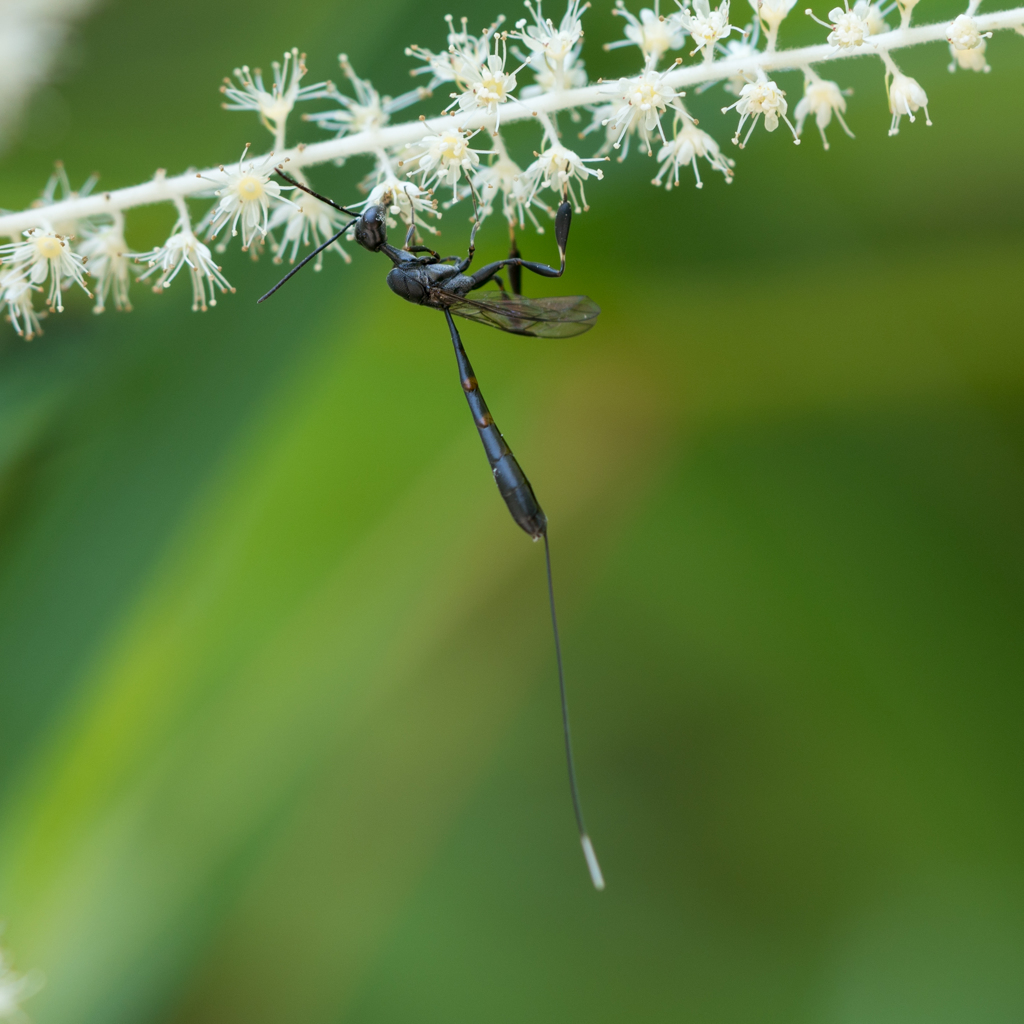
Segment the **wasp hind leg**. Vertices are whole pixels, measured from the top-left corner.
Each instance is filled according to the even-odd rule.
[[[496,273],[505,268],[509,270],[510,283],[514,294],[521,294],[521,267],[541,276],[551,278],[559,278],[564,274],[566,262],[565,253],[572,212],[570,203],[563,202],[556,213],[555,222],[555,237],[559,252],[560,264],[558,269],[545,264],[524,260],[517,254],[506,259],[489,264],[470,275],[473,283],[469,290],[475,290],[493,279]],[[472,255],[472,248],[470,256],[459,265],[460,272],[465,273]],[[514,237],[512,240],[513,252],[517,253]]]

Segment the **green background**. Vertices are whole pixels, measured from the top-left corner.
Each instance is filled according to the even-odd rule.
[[[463,335],[489,402],[549,513],[583,799],[609,888],[590,889],[575,834],[565,780],[541,551],[516,530],[494,490],[462,397],[442,320],[389,294],[381,261],[363,252],[301,276],[265,307],[254,302],[280,271],[232,251],[223,266],[238,290],[206,315],[190,313],[185,279],[160,298],[136,286],[134,313],[92,317],[83,297],[28,345],[5,327],[0,348],[0,910],[17,967],[42,969],[48,984],[27,1006],[37,1024],[336,1022],[1009,1022],[1024,1019],[1024,875],[1021,762],[1024,586],[1024,355],[1021,350],[1024,39],[1006,32],[989,43],[992,74],[948,73],[944,44],[899,55],[928,91],[932,115],[890,139],[880,63],[869,58],[836,65],[856,142],[833,126],[827,154],[811,126],[798,150],[782,129],[734,152],[720,88],[693,99],[693,111],[738,161],[736,181],[662,192],[650,186],[654,162],[637,154],[587,190],[593,209],[575,221],[565,282],[528,283],[536,293],[587,292],[604,310],[591,333],[561,342],[520,339],[468,324]],[[84,23],[0,168],[4,207],[31,202],[60,156],[76,183],[98,168],[105,188],[231,159],[247,141],[266,143],[253,115],[222,112],[217,84],[238,63],[264,65],[292,44],[308,51],[312,79],[334,76],[340,49],[385,92],[407,88],[405,44],[443,45],[443,9],[431,4],[118,2]],[[600,52],[622,29],[603,4],[586,15],[591,76],[631,70],[636,51]],[[140,251],[163,241],[174,213],[160,206],[131,214],[127,240]],[[364,165],[314,170],[313,183],[350,202]],[[823,32],[795,11],[782,43],[819,40]],[[504,232],[496,220],[480,236],[484,258],[501,256]],[[465,244],[465,213],[445,218],[446,249]],[[553,241],[526,233],[526,254],[550,260]],[[948,18],[957,8],[926,0],[916,20]],[[538,140],[523,128],[510,135],[523,163]],[[473,3],[465,9],[478,27],[498,12]],[[795,106],[800,75],[779,76]]]

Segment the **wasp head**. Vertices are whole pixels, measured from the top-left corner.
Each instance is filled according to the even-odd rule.
[[[386,218],[386,207],[382,205],[371,205],[366,208],[355,225],[355,238],[358,243],[372,252],[378,252],[387,243]]]

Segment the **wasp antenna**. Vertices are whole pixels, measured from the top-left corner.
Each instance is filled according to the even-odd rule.
[[[350,221],[337,233],[315,249],[279,281],[266,293],[257,300],[258,304],[263,302],[273,294],[285,283],[320,253],[339,240],[352,225],[356,221]]]
[[[289,175],[282,171],[279,164],[274,170],[280,177],[293,186],[303,191],[324,203],[350,216],[359,217],[359,212],[347,208],[337,203],[329,198],[318,193]]]

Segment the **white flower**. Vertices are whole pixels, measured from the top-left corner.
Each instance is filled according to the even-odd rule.
[[[510,34],[521,40],[533,54],[555,65],[563,61],[576,47],[583,35],[581,15],[591,5],[577,0],[569,0],[566,11],[557,29],[551,19],[545,19],[542,13],[541,0],[537,0],[536,7],[529,0],[525,0],[525,5],[533,17],[535,25],[528,25],[525,18],[516,23],[516,31]],[[531,59],[531,66],[536,66]]]
[[[656,72],[653,68],[653,60],[649,58],[646,69],[636,78],[621,78],[615,87],[615,110],[601,123],[617,134],[612,148],[618,149],[626,135],[635,131],[639,134],[645,152],[652,153],[651,134],[656,128],[662,140],[666,143],[660,120],[661,115],[670,105],[679,110],[677,94],[665,81],[668,71]]]
[[[414,74],[427,70],[433,71],[432,87],[443,81],[453,81],[462,92],[451,94],[454,100],[445,111],[456,105],[465,113],[484,111],[497,118],[499,106],[509,99],[517,84],[516,77],[517,71],[505,72],[505,36],[494,35],[504,18],[498,18],[479,38],[468,34],[466,18],[462,20],[463,32],[455,32],[451,16],[447,16],[450,30],[448,53],[436,54],[417,46],[410,47],[406,52],[428,62],[427,67],[415,70]],[[495,40],[493,54],[490,48],[491,38]]]
[[[854,137],[842,116],[846,109],[846,101],[837,83],[819,78],[816,74],[810,72],[805,75],[804,95],[795,108],[796,130],[798,135],[802,134],[804,123],[807,117],[813,114],[821,135],[824,149],[828,151],[829,145],[824,130],[830,123],[834,113],[848,136]]]
[[[520,91],[521,98],[527,98],[545,93],[564,91],[569,89],[580,88],[587,84],[587,76],[583,61],[579,60],[579,47],[566,55],[563,61],[556,63],[545,61],[534,61],[531,65],[535,82]]]
[[[241,225],[243,251],[247,251],[255,238],[264,239],[267,233],[270,202],[274,200],[289,203],[281,194],[282,186],[270,178],[279,161],[272,152],[261,160],[243,164],[250,147],[246,144],[236,170],[226,170],[223,166],[207,179],[222,186],[213,194],[221,198],[210,218],[210,238],[215,237],[224,226],[230,223],[232,236],[237,236]]]
[[[489,54],[481,64],[477,65],[467,61],[459,64],[457,81],[464,91],[456,97],[455,101],[464,113],[483,111],[495,117],[495,131],[498,127],[499,107],[507,101],[517,85],[516,71],[508,72],[504,70],[506,56],[504,41],[495,43],[495,52]]]
[[[795,4],[796,0],[749,0],[750,5],[767,27],[770,33],[776,33],[781,23],[787,16]]]
[[[353,87],[355,98],[339,93],[333,83],[328,83],[321,94],[336,101],[342,108],[303,114],[303,120],[313,122],[323,129],[336,131],[339,138],[347,134],[378,129],[387,124],[391,113],[405,105],[429,94],[428,90],[419,90],[393,101],[386,96],[383,100],[369,81],[361,78],[355,73],[346,55],[339,54],[339,63],[342,71]]]
[[[525,55],[515,49],[516,56],[529,65],[535,76],[535,83],[523,90],[521,94],[524,98],[544,92],[554,92],[581,87],[586,84],[587,78],[583,63],[579,58],[582,46],[582,14],[590,5],[579,0],[568,0],[567,9],[558,27],[549,19],[544,18],[539,0],[535,8],[528,0],[525,5],[533,16],[534,24],[528,25],[526,19],[520,19],[511,35],[524,43],[528,51]]]
[[[602,157],[611,151],[618,139],[619,133],[614,124],[623,108],[629,104],[626,99],[620,97],[606,104],[588,108],[592,116],[591,122],[580,134],[581,139],[600,129],[604,129],[605,139],[594,155]],[[625,142],[617,158],[617,162],[623,162],[628,154],[631,138],[631,133],[626,133]]]
[[[985,57],[986,47],[986,39],[981,39],[977,46],[970,49],[960,49],[951,44],[950,51],[953,61],[948,65],[949,72],[954,72],[958,66],[962,69],[988,73],[992,70]]]
[[[218,266],[214,262],[209,248],[196,237],[185,221],[179,219],[176,229],[164,245],[146,253],[135,254],[135,259],[140,262],[148,263],[150,269],[140,275],[140,280],[148,279],[154,272],[158,274],[152,289],[158,293],[169,287],[182,268],[188,266],[193,288],[193,311],[200,310],[205,312],[208,306],[216,306],[215,288],[221,292],[234,291]]]
[[[946,37],[951,46],[958,50],[967,50],[975,48],[982,42],[982,36],[973,18],[966,14],[960,14],[947,28]]]
[[[436,234],[436,229],[424,223],[420,215],[442,216],[437,212],[437,202],[430,191],[422,188],[410,181],[397,178],[392,172],[384,170],[382,179],[372,187],[367,199],[354,207],[358,209],[373,205],[386,204],[389,218],[399,217],[408,226],[415,225]],[[394,225],[394,221],[389,219],[389,227]]]
[[[480,197],[482,205],[479,215],[481,223],[492,213],[496,202],[500,195],[502,214],[511,227],[516,224],[525,227],[525,218],[529,217],[540,234],[544,232],[532,209],[534,205],[551,212],[545,204],[531,196],[529,191],[534,183],[524,176],[524,172],[508,154],[500,135],[496,140],[496,159],[489,165],[481,166],[473,177],[473,185]]]
[[[654,9],[642,8],[638,18],[625,8],[624,0],[616,0],[616,6],[611,13],[625,18],[628,23],[624,31],[626,39],[604,44],[605,51],[635,44],[639,46],[645,58],[653,58],[656,63],[667,50],[682,48],[685,38],[685,32],[679,12],[667,17],[659,15],[659,0],[655,0]]]
[[[119,211],[114,214],[114,223],[87,230],[78,251],[88,262],[88,273],[96,279],[94,312],[98,314],[105,311],[107,297],[112,293],[115,309],[129,312],[132,308],[128,296],[131,264],[127,255],[129,251],[124,238],[124,217]]]
[[[885,19],[885,14],[891,9],[891,5],[884,13],[879,2],[870,3],[866,0],[857,0],[852,11],[866,20],[871,35],[877,35],[889,31],[889,26]]]
[[[234,74],[240,84],[236,85],[226,77],[220,91],[230,100],[221,105],[228,110],[253,110],[258,113],[263,124],[283,145],[285,123],[296,102],[321,97],[326,84],[322,82],[301,88],[299,84],[307,72],[304,62],[306,54],[300,54],[296,47],[285,53],[283,64],[276,61],[272,63],[274,81],[269,91],[265,88],[260,69],[250,70],[248,66],[235,69]]]
[[[734,162],[721,154],[719,146],[712,137],[700,129],[690,119],[678,118],[676,125],[676,134],[673,141],[663,146],[657,156],[661,164],[658,175],[652,180],[652,184],[660,186],[666,174],[671,171],[665,183],[666,191],[679,184],[679,169],[686,165],[692,166],[698,189],[703,187],[697,161],[699,157],[707,159],[712,168],[724,174],[727,183],[732,181]]]
[[[729,11],[729,0],[723,0],[715,10],[711,12],[708,0],[694,0],[694,13],[682,7],[679,17],[681,25],[689,32],[696,46],[691,55],[702,49],[705,61],[709,62],[713,59],[715,44],[729,35],[733,27],[728,23]]]
[[[986,39],[991,37],[991,32],[982,34],[973,18],[965,14],[961,14],[948,26],[946,36],[950,46],[950,52],[953,59],[948,68],[952,73],[958,65],[961,69],[987,72],[991,70],[985,59]]]
[[[925,110],[926,125],[931,126],[927,108],[928,101],[926,93],[916,80],[897,71],[892,74],[891,82],[887,79],[887,89],[892,120],[888,135],[892,136],[899,133],[899,123],[902,116],[908,116],[912,124],[915,120],[914,111],[921,109]]]
[[[50,177],[39,198],[32,203],[32,209],[47,208],[55,203],[90,196],[100,177],[96,174],[90,175],[79,189],[72,189],[63,161],[55,161],[54,172]],[[80,224],[77,219],[54,221],[50,219],[46,225],[60,235],[66,237],[72,237],[78,234]],[[56,194],[59,186],[60,195]]]
[[[0,1020],[16,1020],[23,1017],[20,1007],[23,1002],[38,991],[43,985],[41,973],[32,971],[27,975],[21,976],[12,971],[1,950],[0,952]]]
[[[603,178],[603,172],[599,169],[587,167],[588,163],[599,162],[599,158],[581,158],[573,151],[556,142],[537,155],[535,161],[522,173],[523,193],[531,202],[540,188],[551,188],[561,197],[569,197],[579,213],[580,206],[575,197],[574,180],[579,182],[583,210],[588,209],[583,183],[588,177]]]
[[[470,147],[469,140],[472,136],[457,128],[452,128],[435,135],[425,136],[411,151],[411,158],[417,161],[417,172],[423,174],[422,183],[424,187],[435,182],[454,187],[464,173],[471,174],[479,164],[479,153]]]
[[[63,289],[75,284],[92,297],[85,283],[85,260],[71,249],[69,239],[51,230],[40,228],[33,228],[24,232],[24,241],[0,245],[0,261],[9,261],[13,269],[33,286],[41,286],[49,279],[46,303],[52,311],[63,312],[61,296]]]
[[[490,41],[497,29],[505,21],[502,15],[478,37],[470,35],[468,31],[468,19],[463,16],[461,32],[455,29],[451,14],[444,16],[449,28],[447,39],[448,50],[439,54],[414,44],[406,48],[405,53],[425,62],[425,66],[413,69],[410,73],[414,76],[430,72],[431,79],[426,89],[427,94],[442,82],[458,82],[464,64],[478,67],[485,63],[490,52]]]
[[[482,205],[480,216],[481,222],[493,212],[495,202],[500,196],[502,200],[502,212],[511,225],[521,220],[521,212],[517,207],[517,189],[523,171],[502,146],[495,159],[491,164],[479,167],[472,180],[473,185],[480,197]]]
[[[42,290],[37,286],[31,285],[27,278],[12,269],[6,270],[0,268],[0,303],[7,306],[6,318],[12,325],[17,334],[29,340],[42,333],[40,315],[33,307],[33,292]],[[0,981],[0,1007],[4,1002],[2,991],[2,981]],[[4,1015],[0,1011],[0,1020]]]
[[[870,37],[890,30],[883,17],[891,7],[884,13],[878,3],[870,3],[866,0],[857,0],[851,9],[848,0],[844,0],[844,7],[834,7],[829,13],[829,22],[823,21],[816,16],[810,8],[805,11],[814,21],[831,30],[826,42],[840,49],[847,49],[862,45]]]
[[[827,42],[842,49],[858,46],[862,45],[871,32],[870,25],[866,16],[866,12],[855,10],[844,10],[837,7],[830,12],[829,17],[833,24],[832,30],[827,38]]]
[[[845,7],[835,7],[829,13],[829,23],[814,19],[831,30],[827,38],[828,43],[840,49],[846,49],[861,46],[871,34],[871,28],[868,17],[868,5],[862,1],[855,4],[854,8],[850,9],[848,0],[844,0]],[[807,13],[814,17],[809,8]]]
[[[295,196],[291,204],[280,204],[274,210],[269,221],[268,232],[274,251],[274,261],[280,263],[287,257],[291,264],[296,261],[300,247],[317,246],[336,234],[347,218],[339,211],[301,190],[295,190]],[[342,247],[339,241],[335,241],[329,248],[339,253],[346,263],[351,262],[351,258]],[[273,233],[279,226],[284,228],[281,243],[277,243]],[[314,271],[322,269],[323,255],[322,251],[315,260]]]
[[[793,132],[795,144],[799,144],[799,138],[795,129],[786,116],[788,107],[784,92],[772,81],[767,78],[764,72],[760,70],[757,80],[744,86],[736,103],[722,109],[722,113],[735,108],[741,117],[732,143],[744,148],[752,133],[760,116],[764,116],[765,129],[770,132],[777,129],[780,117]],[[740,134],[748,117],[753,119],[749,130],[741,143]]]

